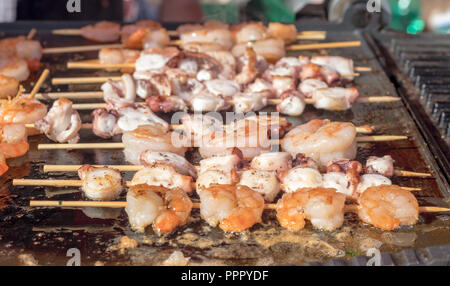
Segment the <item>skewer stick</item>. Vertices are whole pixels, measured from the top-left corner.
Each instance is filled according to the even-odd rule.
[[[359,41],[349,41],[345,42],[333,42],[327,43],[311,44],[291,45],[286,47],[286,50],[290,51],[305,50],[325,49],[338,48],[353,47],[357,47],[361,46],[361,42]]]
[[[42,53],[45,54],[49,54],[70,53],[91,51],[93,51],[100,50],[104,48],[121,48],[124,46],[121,44],[108,44],[106,45],[96,45],[76,46],[63,47],[55,48],[46,48],[42,49]]]
[[[36,83],[31,92],[28,96],[30,97],[28,98],[33,98],[35,95],[39,90],[41,86],[48,76],[49,74],[49,70],[47,69],[45,69]]]
[[[382,96],[380,97],[362,97],[358,98],[356,102],[361,103],[383,103],[396,102],[402,99],[398,97]],[[106,108],[108,104],[104,103],[82,103],[80,104],[73,104],[71,108],[78,110],[90,110],[102,108]],[[278,105],[283,101],[280,99],[268,99],[268,105]],[[88,98],[89,95],[82,93],[75,93],[73,98]],[[306,104],[313,104],[315,103],[314,99],[305,99]],[[52,94],[48,94],[54,98],[59,98],[56,92]],[[95,93],[95,97],[100,97],[100,93]],[[64,94],[71,96],[70,92]],[[143,102],[138,102],[138,104],[146,104]],[[44,93],[41,97],[45,98]],[[234,103],[231,100],[230,103]],[[63,95],[59,97],[64,97]]]
[[[295,51],[302,50],[329,49],[334,48],[357,47],[361,45],[361,41],[349,41],[347,42],[336,42],[313,44],[300,44],[287,46],[286,49],[287,50]],[[69,53],[80,52],[93,51],[100,50],[104,48],[123,48],[123,44],[109,44],[105,45],[98,45],[80,46],[76,46],[53,48],[45,48],[42,50],[43,54],[48,54]],[[172,44],[178,44],[178,41],[172,41]]]
[[[55,35],[71,35],[69,36],[76,35],[81,35],[81,30],[79,29],[54,29],[56,30],[52,30],[52,34]]]
[[[428,173],[416,172],[407,171],[403,170],[394,170],[394,176],[411,177],[419,177],[428,178],[432,177],[432,174]]]
[[[355,71],[362,72],[371,72],[372,70],[372,68],[368,67],[355,67]]]
[[[366,125],[360,127],[356,127],[356,129],[357,133],[368,134],[372,133],[374,131],[375,127]],[[180,124],[171,124],[170,126],[171,130],[183,130],[184,128],[184,126]],[[91,129],[93,128],[93,124],[91,123],[84,123],[81,125],[81,129]],[[28,128],[35,128],[34,124],[26,124],[24,125]],[[226,126],[228,125],[224,125],[224,128],[228,127]]]
[[[32,40],[36,34],[37,32],[38,31],[34,28],[32,29],[31,29],[27,36],[27,40]]]
[[[30,207],[93,207],[116,208],[124,208],[128,205],[126,201],[50,201],[44,201],[30,200]],[[418,208],[420,213],[428,213],[449,212],[450,208],[437,207],[429,206],[422,206]],[[357,205],[346,205],[344,209],[345,212],[357,212]],[[276,210],[276,204],[265,204],[265,209]],[[200,203],[193,203],[193,208],[200,208]]]
[[[52,83],[53,85],[74,84],[97,83],[103,83],[109,81],[107,80],[117,81],[121,80],[121,77],[117,76],[111,76],[107,77],[85,77],[65,78],[54,78],[52,79]]]
[[[41,100],[50,99],[58,99],[62,97],[69,99],[102,99],[103,97],[103,92],[99,91],[97,92],[57,92],[51,93],[53,92],[47,93],[37,93],[35,96],[36,99],[43,99]]]
[[[38,150],[52,150],[59,149],[57,150],[66,149],[124,149],[126,145],[120,142],[109,143],[105,142],[106,143],[76,143],[72,144],[68,143],[64,144],[59,143],[51,144],[38,144]],[[356,137],[357,142],[380,142],[393,141],[406,140],[409,138],[406,136],[382,135],[377,136],[364,136]],[[282,144],[282,138],[281,140],[277,140],[272,143],[274,144]]]
[[[135,68],[135,63],[131,62],[132,63],[110,64],[104,64],[100,63],[98,59],[93,59],[95,60],[87,60],[72,62],[67,62],[67,68],[70,69],[110,69],[131,68]],[[356,67],[353,69],[357,72],[369,72],[373,70],[369,67]],[[350,74],[342,74],[340,75],[344,77],[353,76],[358,76],[361,74],[357,73],[354,73]]]
[[[69,180],[47,179],[14,179],[13,182],[13,186],[35,186],[58,187],[81,187],[84,181],[80,180]],[[404,189],[410,191],[421,191],[421,189],[420,188],[408,187],[401,187]],[[128,187],[129,187],[133,186],[131,181],[128,181],[124,183]],[[192,188],[196,190],[196,186],[195,182],[193,183],[192,184]]]
[[[43,165],[43,173],[54,172],[76,172],[83,165]],[[143,169],[145,167],[142,165],[94,165],[94,167],[105,167],[114,169],[118,170],[122,172],[136,172]],[[421,177],[425,178],[432,177],[432,175],[428,173],[424,173],[408,171],[400,170],[394,170],[394,176],[405,177]]]
[[[326,31],[302,31],[297,33],[297,39],[306,39],[304,40],[310,39],[312,40],[321,38],[325,39],[326,37]],[[54,29],[56,30],[52,30],[52,34],[55,35],[74,36],[78,36],[82,35],[80,29]],[[178,32],[173,30],[168,30],[167,32],[169,36],[175,37],[179,36]]]

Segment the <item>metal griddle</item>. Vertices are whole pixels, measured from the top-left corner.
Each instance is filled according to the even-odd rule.
[[[13,187],[10,182],[14,178],[34,178],[77,179],[76,173],[42,173],[43,164],[126,164],[121,150],[59,150],[37,151],[37,144],[51,142],[43,135],[29,138],[31,149],[26,156],[7,161],[11,171],[1,177],[0,222],[0,265],[16,265],[20,254],[30,254],[42,265],[65,265],[70,257],[65,257],[69,248],[80,249],[82,265],[104,264],[109,265],[159,265],[175,250],[180,250],[196,265],[315,265],[325,263],[333,265],[358,265],[366,263],[365,250],[382,243],[383,264],[431,264],[448,263],[450,251],[449,216],[442,214],[423,214],[416,226],[388,232],[363,224],[352,214],[347,214],[343,227],[331,233],[313,230],[310,224],[303,230],[297,233],[290,233],[279,226],[272,211],[264,211],[263,222],[240,234],[226,234],[217,228],[212,228],[200,219],[199,210],[193,210],[191,221],[171,234],[159,237],[150,230],[143,234],[137,234],[130,229],[125,211],[120,209],[29,208],[29,200],[83,200],[82,195],[73,188],[31,187]],[[432,205],[449,207],[449,185],[434,157],[403,102],[391,103],[356,104],[351,110],[343,112],[316,110],[309,105],[301,117],[289,119],[295,126],[316,118],[338,121],[350,121],[357,125],[371,124],[377,126],[376,134],[406,135],[411,139],[403,141],[358,144],[358,160],[364,163],[369,155],[381,156],[389,153],[395,160],[395,167],[399,169],[433,173],[432,179],[393,177],[393,184],[420,188],[424,191],[415,193],[421,205]],[[316,51],[304,51],[303,55],[323,54],[338,55],[354,58],[356,66],[369,66],[374,72],[365,72],[354,81],[362,96],[398,96],[396,89],[386,75],[373,51],[373,43],[367,41],[368,34],[362,31],[338,30],[328,26],[328,41],[362,41],[362,47]],[[45,47],[92,44],[78,37],[50,36],[50,29],[63,28],[58,22],[31,23],[1,24],[0,31],[25,34],[33,27],[38,29],[37,37]],[[44,67],[51,69],[51,77],[99,76],[110,74],[102,71],[76,70],[65,70],[65,61],[97,58],[95,51],[77,54],[45,55],[42,60]],[[51,87],[47,84],[41,91],[78,91],[99,90],[99,85],[57,86]],[[115,247],[123,235],[136,239],[140,244],[139,248],[120,251]],[[81,142],[106,142],[86,130],[81,130]],[[90,122],[90,112],[80,111],[83,122]],[[79,27],[86,23],[71,23],[72,27]],[[198,154],[187,155],[194,160],[198,160]],[[132,174],[123,172],[125,179],[130,179]],[[35,73],[30,81],[34,82],[39,73]],[[120,143],[120,135],[112,139]],[[81,100],[76,103],[96,101]],[[263,111],[273,111],[272,107]]]

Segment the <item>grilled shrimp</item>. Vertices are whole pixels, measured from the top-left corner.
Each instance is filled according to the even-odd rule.
[[[280,191],[280,184],[278,180],[275,172],[259,170],[250,169],[245,171],[241,174],[241,178],[238,184],[246,186],[257,192],[263,196],[265,201],[272,202]]]
[[[171,232],[178,226],[185,224],[190,214],[192,207],[192,203],[188,196],[180,189],[168,189],[161,187],[142,185],[138,185],[130,187],[127,196],[127,206],[124,210],[127,212],[132,229],[140,232],[144,232],[146,227],[153,224],[153,230],[159,234]]]
[[[142,185],[140,186],[134,186],[130,187],[127,193],[126,199],[127,203],[125,210],[128,216],[129,221],[132,229],[139,232],[144,232],[146,227],[152,224],[160,212],[164,207],[164,202],[157,192],[160,187]]]
[[[197,30],[189,32],[184,33],[180,35],[180,38],[183,43],[183,45],[191,43],[199,43],[218,44],[227,50],[231,48],[233,44],[232,33],[227,29],[219,28],[217,29],[207,29]]]
[[[81,187],[84,193],[89,199],[93,200],[104,201],[113,200],[117,198],[121,193],[123,189],[123,180],[121,175],[119,171],[115,169],[103,167],[96,167],[89,165],[85,164],[78,170],[78,174],[80,178],[83,182]]]
[[[264,200],[262,196],[256,192],[245,186],[219,185],[215,185],[205,189],[199,194],[201,202],[200,205],[200,211],[202,218],[206,220],[212,227],[218,225],[223,230],[229,232],[241,232],[260,222],[262,213],[264,209]]]
[[[291,231],[297,231],[305,227],[305,219],[309,219],[315,228],[332,231],[340,227],[344,220],[345,195],[338,193],[333,189],[317,188],[313,189],[301,189],[296,192],[284,194],[282,198],[277,203],[277,219],[281,225]]]
[[[30,74],[30,71],[27,63],[25,60],[16,58],[5,58],[7,59],[2,59],[0,62],[0,75],[1,75],[16,79],[16,80],[21,82],[27,80]]]
[[[7,172],[9,168],[6,163],[6,159],[4,155],[2,154],[4,153],[0,153],[0,176]]]
[[[229,148],[237,147],[241,150],[244,158],[246,159],[250,159],[261,154],[262,153],[270,151],[271,147],[271,141],[269,138],[267,133],[270,129],[260,127],[255,121],[255,124],[250,124],[227,132],[220,131],[205,135],[203,138],[202,144],[199,149],[200,154],[204,158],[225,154]]]
[[[0,153],[2,153],[3,154],[5,158],[13,158],[20,157],[24,155],[28,152],[29,148],[29,144],[24,140],[19,141],[21,142],[15,143],[0,143]]]
[[[335,158],[354,159],[356,155],[356,128],[352,123],[340,122],[331,122],[328,120],[313,120],[305,124],[297,126],[287,133],[284,138],[281,145],[283,150],[288,152],[294,156],[299,153],[302,153],[318,162],[319,164],[324,165],[330,160]]]
[[[251,22],[249,23],[244,23],[231,27],[231,31],[232,31],[235,42],[239,44],[243,43],[245,44],[249,42],[253,42],[259,40],[265,39],[267,37],[267,33],[266,28],[261,22]]]
[[[7,38],[0,40],[0,53],[3,58],[18,58],[31,61],[35,60],[39,61],[42,56],[42,49],[41,44],[37,41],[33,40],[29,40],[22,36],[18,36],[20,37]]]
[[[170,165],[179,173],[186,176],[190,176],[195,179],[197,178],[197,172],[196,168],[183,157],[177,154],[172,153],[168,152],[154,152],[149,150],[145,150],[147,151],[142,152],[140,158],[140,162],[145,166],[150,167],[157,163],[160,163]]]
[[[179,188],[188,193],[192,193],[192,186],[193,178],[189,176],[185,176],[178,173],[172,165],[169,165],[160,163],[156,163],[147,168],[142,169],[135,173],[131,182],[132,185],[136,185],[145,184],[151,186],[159,186],[167,188]]]
[[[143,151],[148,150],[159,152],[169,152],[184,156],[187,149],[184,141],[184,137],[180,134],[175,134],[157,126],[141,126],[134,130],[125,132],[122,137],[122,140],[125,145],[124,153],[127,161],[133,164],[140,165],[140,157]]]
[[[5,101],[1,104],[0,111],[0,123],[8,123],[29,124],[33,123],[45,117],[47,113],[47,107],[34,98],[16,97],[9,101]]]
[[[81,35],[85,38],[92,41],[99,42],[104,42],[104,43],[117,41],[120,37],[120,25],[115,23],[105,21],[101,21],[94,25],[89,25],[81,28]]]
[[[13,158],[22,156],[26,154],[29,149],[29,144],[26,142],[27,138],[27,131],[24,124],[5,124],[1,126],[0,142],[1,140],[0,147],[0,153],[2,153],[3,157],[8,158]]]
[[[6,98],[15,96],[18,92],[19,88],[19,82],[14,78],[8,77],[0,74],[0,99],[6,99]]]
[[[135,63],[135,62],[140,55],[140,52],[135,50],[118,48],[104,48],[99,51],[99,60],[101,64],[116,64]],[[118,70],[120,69],[110,68],[112,69],[106,69],[109,71],[113,71]]]
[[[277,38],[282,40],[286,43],[296,42],[297,33],[297,30],[294,24],[289,25],[275,22],[270,22],[268,26],[268,27],[267,31],[270,37]]]
[[[191,212],[193,204],[192,202],[185,192],[180,189],[176,188],[177,189],[170,189],[161,194],[163,196],[165,209],[158,215],[153,223],[153,230],[159,234],[171,232],[177,227],[185,224]]]
[[[368,188],[360,197],[358,203],[358,214],[361,220],[376,227],[387,230],[392,230],[397,228],[402,225],[414,225],[418,220],[419,212],[419,208],[417,200],[412,193],[397,186],[393,185],[391,186],[380,186]]]

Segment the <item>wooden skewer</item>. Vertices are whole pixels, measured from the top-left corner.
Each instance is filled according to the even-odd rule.
[[[120,48],[124,46],[121,44],[107,44],[105,45],[96,45],[76,46],[63,47],[53,48],[46,48],[42,49],[42,53],[45,54],[51,54],[68,53],[83,52],[100,50],[104,48]]]
[[[394,176],[412,177],[421,177],[425,178],[432,177],[432,174],[428,173],[416,172],[407,171],[403,170],[394,170]]]
[[[73,62],[67,62],[67,68],[70,69],[116,69],[127,68],[134,69],[135,67],[135,63],[110,64],[104,64],[100,63],[98,59],[93,59],[95,60],[88,60]],[[369,67],[355,67],[354,71],[361,72],[369,72],[373,70]],[[361,75],[358,73],[354,73],[350,74],[342,74],[341,76],[345,77],[352,76],[356,77]]]
[[[32,29],[31,29],[27,36],[27,40],[32,40],[36,34],[37,32],[38,31],[34,28]]]
[[[103,83],[108,81],[109,80],[116,81],[120,81],[122,77],[118,76],[111,76],[107,77],[85,77],[65,78],[53,78],[52,80],[52,84],[54,85],[75,84],[98,83]]]
[[[69,144],[71,143],[63,144],[59,143],[53,144],[38,144],[38,150],[44,150],[67,149],[125,149],[125,144],[118,142],[109,143],[108,141],[104,143],[81,143]],[[356,137],[356,142],[380,142],[393,141],[406,140],[409,138],[406,136],[384,135],[380,135],[376,136],[362,136]],[[274,142],[274,144],[282,144],[282,139]]]
[[[29,98],[33,98],[35,95],[39,90],[41,86],[48,76],[49,74],[49,70],[47,69],[45,69],[36,83],[31,92],[28,96]]]
[[[356,127],[357,134],[358,133],[365,134],[369,134],[373,132],[375,128],[371,126],[365,125],[366,126]],[[179,124],[171,124],[170,126],[171,130],[183,130],[184,128],[184,126]],[[93,128],[93,124],[91,123],[84,123],[81,125],[81,129],[91,129]],[[26,124],[24,125],[28,128],[35,128],[34,124]],[[224,125],[225,129],[227,126],[228,125]]]
[[[371,72],[372,70],[372,68],[368,67],[355,67],[355,69],[353,70],[360,72]]]
[[[80,180],[68,180],[46,179],[14,179],[13,182],[13,186],[36,186],[59,187],[81,187],[84,181]],[[420,188],[408,187],[401,187],[404,189],[410,191],[421,191],[421,189]],[[128,182],[125,182],[126,187],[130,187],[133,186],[131,181],[126,181]],[[193,183],[192,184],[192,188],[196,190],[196,186],[195,182]]]
[[[51,93],[53,92],[47,93],[37,93],[35,96],[36,99],[44,100],[47,99],[58,99],[64,97],[64,98],[73,99],[102,99],[103,97],[103,92],[99,91],[97,92],[57,92]]]
[[[296,38],[299,40],[322,40],[326,39],[326,32],[324,31],[303,31],[298,33]],[[75,36],[81,36],[81,30],[79,29],[54,29],[56,30],[52,30],[52,34],[56,35]],[[175,37],[179,36],[178,32],[177,31],[169,30],[167,32],[169,36]]]
[[[323,49],[338,48],[353,47],[357,47],[361,46],[361,42],[359,41],[348,41],[346,42],[335,42],[325,43],[311,44],[293,45],[287,46],[286,49],[291,51],[294,50],[308,50]]]
[[[126,201],[44,201],[30,200],[30,207],[93,207],[116,208],[124,208],[128,205]],[[419,213],[426,213],[433,212],[431,213],[445,212],[449,212],[450,208],[437,207],[431,206],[423,206],[419,207]],[[357,212],[357,205],[346,205],[344,211],[347,212]],[[276,209],[276,204],[265,204],[265,209],[274,210]],[[193,203],[193,208],[200,208],[200,203]]]
[[[83,165],[43,165],[43,173],[54,172],[76,172]],[[142,165],[94,165],[94,167],[105,167],[112,168],[118,170],[122,172],[136,172],[143,169],[145,167]],[[405,177],[424,177],[422,178],[432,177],[432,175],[428,173],[424,173],[408,171],[400,170],[394,170],[394,176]]]
[[[52,34],[57,35],[81,35],[81,30],[79,29],[54,29],[56,30],[52,30]]]
[[[358,98],[356,102],[361,103],[383,103],[396,102],[402,99],[398,97],[384,96],[380,96],[378,97],[362,97]],[[71,108],[78,110],[90,110],[104,108],[108,107],[106,103],[82,103],[78,104],[73,104]],[[278,105],[283,101],[280,99],[268,99],[268,105]],[[74,93],[74,98],[88,98],[88,94],[78,93]],[[304,100],[308,104],[313,104],[315,103],[314,99],[308,98]],[[59,98],[58,93],[54,93],[49,95],[54,98]],[[40,97],[45,99],[45,93]],[[99,92],[94,95],[100,97]],[[146,104],[143,102],[138,102],[138,104]],[[64,94],[71,96],[69,92]],[[59,97],[64,97],[63,95]]]
[[[324,49],[339,48],[352,47],[356,47],[361,45],[361,41],[350,41],[348,42],[336,42],[313,44],[300,44],[287,46],[286,50],[294,51],[299,50],[307,50]],[[57,48],[45,48],[42,50],[43,54],[47,54],[70,53],[78,52],[93,51],[100,50],[104,48],[121,48],[124,46],[121,44],[107,44],[105,45],[101,45],[79,46],[61,47]],[[173,41],[174,44],[178,42]]]

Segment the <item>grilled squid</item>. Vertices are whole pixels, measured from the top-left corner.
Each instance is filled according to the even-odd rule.
[[[81,120],[79,115],[77,111],[72,108],[72,103],[69,99],[61,98],[54,102],[52,107],[44,118],[40,120],[35,123],[35,127],[45,133],[47,137],[54,141],[61,143],[77,143],[80,138],[78,132],[81,128]]]

